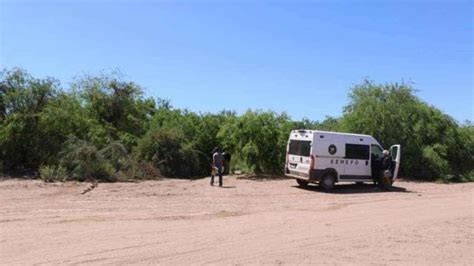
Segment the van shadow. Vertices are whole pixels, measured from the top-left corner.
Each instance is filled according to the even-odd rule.
[[[333,194],[348,194],[371,193],[391,193],[395,192],[402,193],[415,193],[415,191],[410,191],[405,188],[396,186],[392,186],[389,190],[384,190],[371,184],[337,184],[334,188],[330,193]],[[296,185],[295,184],[294,188],[310,191],[316,192],[325,193],[320,186],[316,185],[310,185],[303,187]]]

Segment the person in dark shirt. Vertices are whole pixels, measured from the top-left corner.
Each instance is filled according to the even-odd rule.
[[[210,185],[213,186],[214,182],[214,171],[215,169],[215,173],[219,176],[219,186],[222,187],[223,183],[222,177],[224,164],[224,157],[220,151],[218,147],[217,146],[214,150],[213,157],[212,155],[213,161],[212,165],[213,169],[213,172],[211,176],[211,180]]]
[[[380,181],[380,185],[384,187],[385,188],[390,185],[392,181],[391,179],[393,175],[393,159],[389,152],[390,151],[384,150],[383,153],[384,157],[382,158],[381,165]]]
[[[384,150],[383,153],[384,157],[382,159],[382,169],[383,171],[388,170],[391,172],[392,170],[393,159],[390,155],[388,150]]]

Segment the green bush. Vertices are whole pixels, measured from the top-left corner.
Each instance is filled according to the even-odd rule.
[[[129,151],[137,142],[139,138],[145,134],[150,119],[153,115],[156,109],[154,100],[150,98],[143,98],[143,89],[138,85],[132,82],[122,81],[120,74],[115,73],[92,76],[84,76],[78,79],[72,86],[79,96],[83,104],[88,117],[99,122],[109,138],[115,140],[121,139]]]
[[[0,72],[0,160],[4,161],[5,171],[14,170],[36,169],[44,162],[48,160],[48,152],[50,148],[45,140],[45,137],[39,128],[39,119],[43,110],[57,95],[59,88],[59,82],[51,78],[43,79],[36,79],[29,75],[26,71],[19,69],[14,69],[10,71],[5,70]]]
[[[100,153],[101,157],[111,165],[115,171],[119,171],[124,170],[130,167],[131,161],[131,159],[124,145],[117,141],[109,144],[100,151]]]
[[[141,160],[152,162],[155,167],[159,169],[162,174],[166,176],[175,177],[196,176],[199,172],[199,164],[197,160],[196,152],[190,147],[185,145],[185,139],[182,131],[175,129],[167,129],[159,128],[150,131],[141,141],[138,145],[137,149],[138,157]]]
[[[446,149],[444,146],[437,144],[438,145],[425,147],[423,150],[423,154],[421,171],[423,172],[419,174],[424,176],[424,179],[431,180],[438,180],[436,179],[448,180],[452,178],[444,174],[448,173],[449,165],[448,161],[444,158],[446,155]]]
[[[460,180],[458,181],[463,182],[474,182],[474,171],[471,171],[471,172],[464,174],[463,173],[460,177]]]
[[[60,164],[63,166],[70,172],[73,178],[81,181],[92,180],[111,181],[115,181],[115,176],[114,178],[115,171],[112,164],[104,158],[103,154],[93,145],[85,141],[74,138],[70,138],[65,144],[65,148],[61,154],[62,159]]]
[[[129,167],[116,173],[117,181],[126,182],[124,181],[145,180],[156,180],[164,177],[160,171],[151,162],[141,161],[132,161]]]
[[[339,131],[368,134],[379,140],[384,147],[389,147],[394,144],[402,144],[402,159],[400,174],[405,177],[417,179],[455,181],[474,170],[474,131],[472,126],[469,122],[464,126],[460,126],[452,118],[417,98],[411,85],[405,83],[377,84],[370,81],[366,81],[354,87],[350,94],[350,103],[345,107],[343,116],[340,121]]]
[[[283,164],[285,159],[286,145],[289,133],[295,126],[285,114],[277,114],[273,112],[248,111],[240,117],[232,118],[228,123],[224,124],[218,134],[219,138],[224,145],[225,149],[231,153],[233,162],[237,164],[241,167],[245,167],[244,171],[247,171],[259,174],[263,173],[280,174],[283,172]]]
[[[141,86],[132,82],[122,80],[121,76],[114,73],[80,77],[68,88],[63,88],[58,81],[52,78],[37,79],[21,69],[0,71],[0,172],[34,172],[39,170],[42,179],[55,180],[67,175],[69,179],[85,180],[94,179],[106,181],[156,178],[161,176],[180,177],[206,176],[210,173],[211,151],[217,145],[232,155],[231,167],[248,173],[265,174],[282,174],[288,135],[292,129],[302,128],[371,134],[385,147],[401,143],[402,153],[401,176],[415,179],[440,180],[450,182],[474,180],[474,126],[468,121],[461,125],[443,112],[419,99],[412,85],[407,83],[378,84],[367,80],[353,87],[349,95],[349,103],[345,106],[341,117],[328,117],[321,122],[304,119],[294,122],[287,115],[268,111],[249,111],[241,115],[227,111],[214,114],[202,114],[175,108],[166,100],[145,98]]]
[[[54,181],[64,182],[68,180],[67,172],[65,168],[61,166],[48,166],[44,165],[39,168],[40,177],[42,181],[49,182],[56,182]]]

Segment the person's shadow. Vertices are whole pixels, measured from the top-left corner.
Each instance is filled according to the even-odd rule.
[[[219,187],[222,188],[227,189],[236,188],[236,186],[221,186],[223,187]]]

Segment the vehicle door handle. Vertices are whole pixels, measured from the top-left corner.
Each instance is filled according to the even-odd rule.
[[[367,162],[366,160],[365,165],[368,166],[368,161]]]

